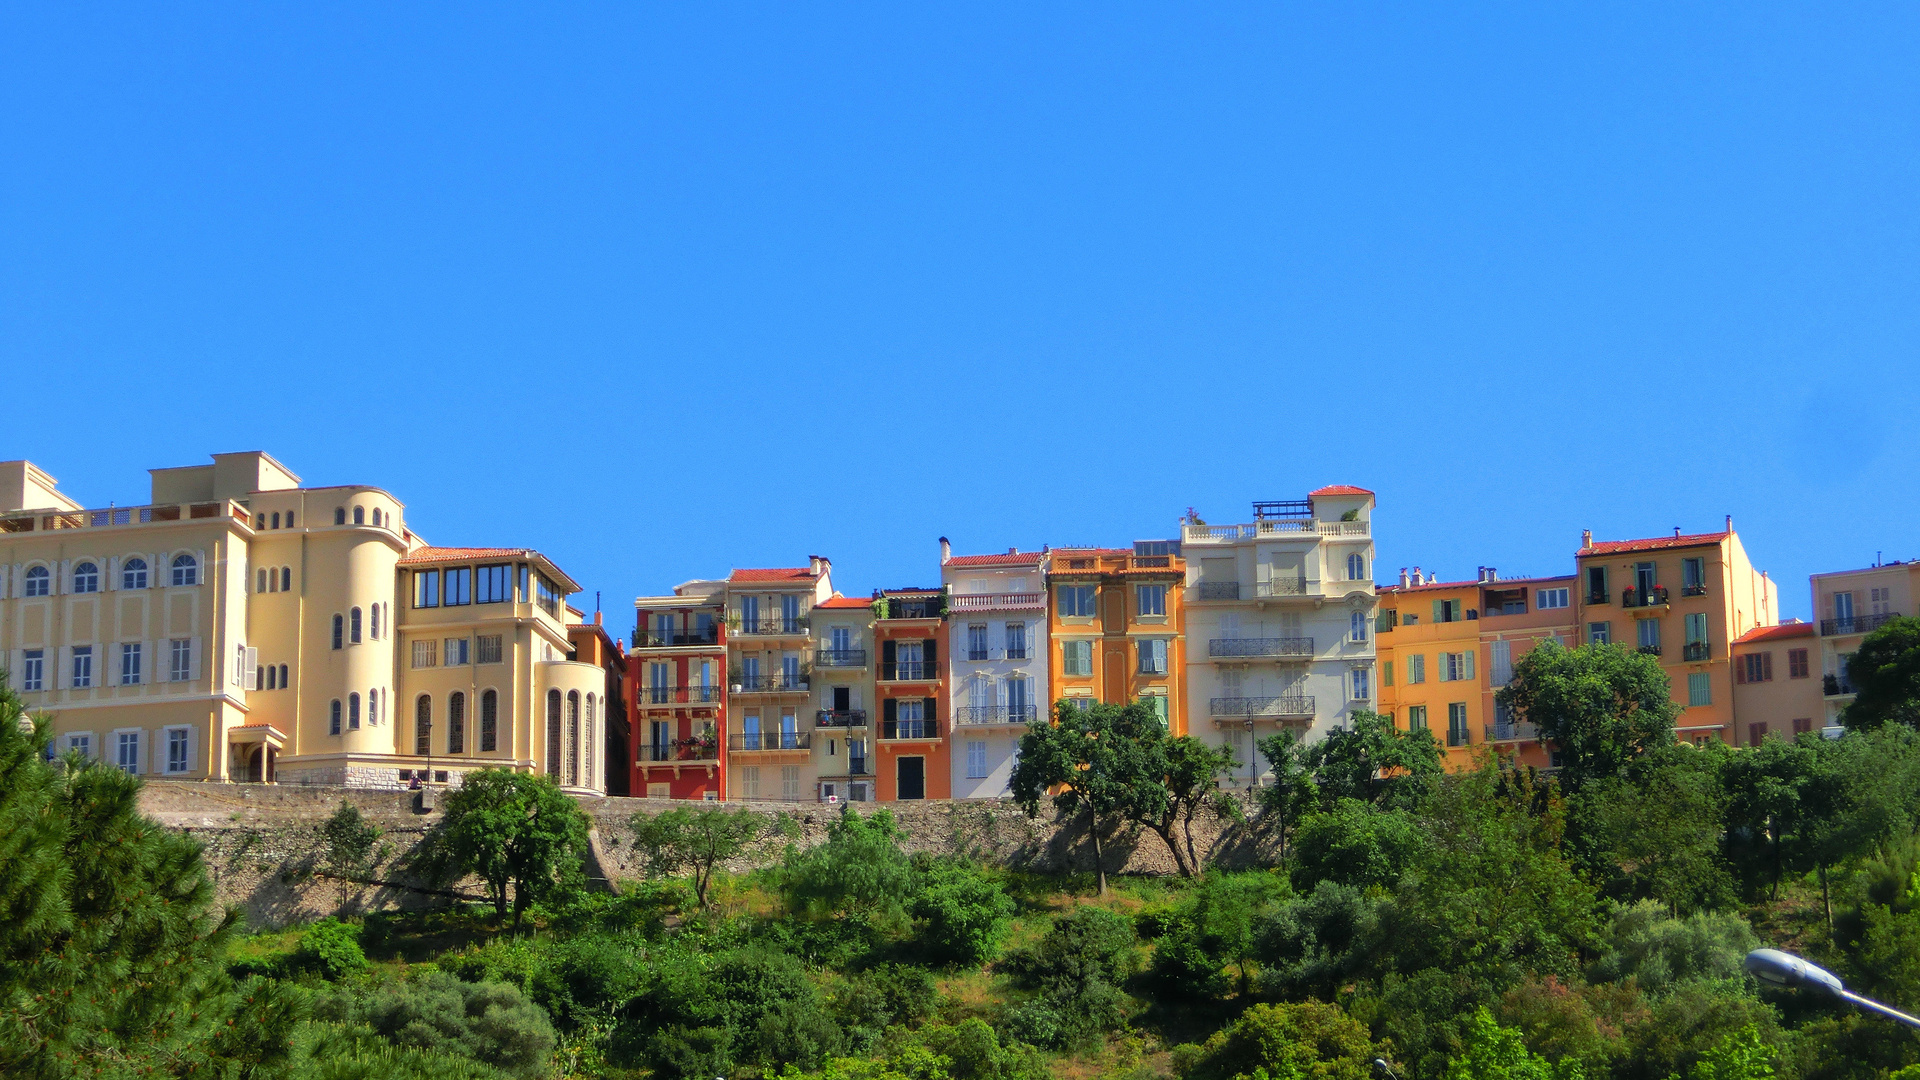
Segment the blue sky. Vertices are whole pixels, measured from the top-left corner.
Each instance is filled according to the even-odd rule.
[[[1730,512],[1757,562],[1785,583],[1789,614],[1807,615],[1807,573],[1920,555],[1915,438],[1920,240],[1920,10],[1902,5],[1541,6],[1021,5],[932,5],[152,6],[9,4],[0,9],[0,361],[15,408],[0,456],[35,459],[88,505],[145,500],[145,468],[264,447],[314,483],[376,482],[408,503],[410,523],[436,543],[532,545],[550,553],[629,626],[631,596],[738,565],[787,565],[826,553],[842,591],[935,581],[939,535],[963,551],[1165,536],[1188,505],[1212,521],[1242,520],[1248,503],[1343,481],[1377,490],[1380,576],[1415,562],[1448,576],[1565,570],[1583,527],[1605,538],[1711,529]]]

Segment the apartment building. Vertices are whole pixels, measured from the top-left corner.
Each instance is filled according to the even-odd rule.
[[[726,591],[729,706],[736,727],[726,738],[721,773],[725,798],[797,801],[811,797],[816,781],[812,768],[811,737],[801,735],[801,717],[813,699],[810,688],[814,642],[811,626],[814,607],[832,596],[830,559],[812,555],[804,568],[735,569],[728,578]]]
[[[1254,502],[1251,523],[1211,525],[1192,516],[1183,524],[1177,580],[1167,592],[1177,598],[1184,618],[1172,625],[1177,638],[1167,647],[1179,655],[1170,668],[1184,676],[1172,695],[1187,726],[1174,729],[1229,747],[1239,763],[1234,781],[1252,785],[1268,772],[1257,750],[1258,741],[1280,730],[1293,730],[1309,740],[1346,723],[1354,711],[1374,708],[1375,608],[1371,519],[1375,498],[1365,489],[1337,484],[1315,490],[1302,500]],[[1085,632],[1056,619],[1055,633]],[[1067,553],[1056,551],[1055,566]]]
[[[1776,625],[1755,627],[1731,642],[1735,727],[1733,741],[1742,746],[1756,746],[1770,735],[1790,740],[1820,727],[1826,710],[1822,684],[1814,665],[1818,642],[1815,624],[1793,620]]]
[[[875,621],[875,603],[871,599],[835,596],[816,605],[813,622],[816,641],[812,680],[816,703],[810,750],[816,785],[814,795],[821,800],[868,802],[877,798],[874,749],[875,729],[872,704],[875,700],[873,628]]]
[[[1895,617],[1916,612],[1912,599],[1919,589],[1920,563],[1894,562],[1861,569],[1816,574],[1811,577],[1823,698],[1823,726],[1839,725],[1842,712],[1855,696],[1848,677],[1847,664],[1866,636]]]
[[[875,746],[876,794],[882,801],[950,798],[952,792],[948,742],[944,735],[949,720],[946,687],[940,655],[946,620],[946,595],[942,589],[906,588],[879,590],[873,599],[873,636],[877,652],[874,691],[880,715]]]
[[[942,584],[948,595],[947,645],[952,797],[962,799],[1007,797],[1019,739],[1049,709],[1048,644],[1044,574],[1046,553],[1009,550],[1002,554],[954,556],[947,538],[940,540]]]
[[[1618,643],[1658,657],[1673,683],[1675,700],[1685,708],[1677,722],[1679,737],[1695,743],[1713,739],[1736,743],[1731,643],[1754,628],[1778,623],[1778,589],[1765,573],[1754,569],[1728,516],[1723,531],[1616,541],[1595,541],[1588,530],[1575,557],[1579,585],[1574,595],[1580,643]]]
[[[629,714],[626,702],[626,654],[624,644],[606,630],[602,613],[596,610],[591,620],[576,619],[568,623],[569,660],[594,665],[604,672],[602,723],[605,730],[599,742],[606,794],[616,796],[631,796],[631,770],[624,764],[631,760],[632,742]]]
[[[429,782],[455,782],[467,768],[498,766],[552,774],[579,793],[604,791],[598,725],[606,710],[604,669],[569,660],[564,598],[580,587],[545,556],[525,548],[435,548],[406,526],[401,502],[371,486],[302,487],[296,474],[263,452],[213,455],[212,464],[152,470],[149,502],[89,510],[60,492],[52,477],[25,461],[0,464],[0,642],[12,680],[31,709],[52,718],[58,750],[83,752],[149,778],[297,782],[395,788],[422,774]]]
[[[720,799],[722,790],[722,747],[728,725],[728,630],[725,580],[693,580],[675,587],[673,594],[635,598],[636,620],[627,667],[627,698],[634,750],[629,760],[629,789],[634,796],[651,798]]]
[[[1077,547],[1051,549],[1047,559],[1047,582],[1051,601],[1049,617],[1049,678],[1054,696],[1077,704],[1142,702],[1152,708],[1174,735],[1186,735],[1189,717],[1185,693],[1187,651],[1184,636],[1185,609],[1182,585],[1188,568],[1178,540],[1137,541],[1132,549]]]

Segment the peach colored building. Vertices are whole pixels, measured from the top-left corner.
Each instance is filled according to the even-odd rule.
[[[1732,645],[1733,695],[1737,745],[1754,746],[1769,736],[1791,739],[1820,728],[1826,711],[1818,668],[1816,626],[1811,623],[1793,621],[1777,625],[1757,627],[1737,638]]]
[[[1916,613],[1913,597],[1920,591],[1920,562],[1894,562],[1866,568],[1812,575],[1811,583],[1817,628],[1818,656],[1824,700],[1822,714],[1825,726],[1839,725],[1842,712],[1855,696],[1845,668],[1864,637],[1894,617]]]

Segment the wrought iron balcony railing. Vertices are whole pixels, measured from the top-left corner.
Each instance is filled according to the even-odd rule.
[[[686,685],[668,686],[654,685],[639,687],[637,695],[640,706],[678,704],[712,704],[722,700],[722,687],[718,685]]]
[[[1824,636],[1859,634],[1871,632],[1899,616],[1897,612],[1885,612],[1822,620],[1820,633]]]
[[[1704,661],[1710,659],[1710,646],[1708,642],[1700,641],[1698,642],[1689,642],[1684,645],[1682,657],[1684,661]]]
[[[1624,608],[1631,608],[1665,605],[1669,603],[1669,593],[1665,587],[1656,585],[1642,593],[1634,587],[1628,587],[1623,590],[1621,603]]]
[[[684,628],[665,630],[654,629],[636,630],[631,639],[633,648],[654,648],[690,646],[710,646],[719,644],[718,626],[703,631]]]
[[[882,663],[880,677],[881,681],[930,681],[938,678],[938,666],[936,662],[915,662]]]
[[[1708,590],[1706,584],[1691,584],[1683,586],[1683,597],[1690,597],[1706,595]]]
[[[1304,579],[1275,579],[1270,581],[1256,582],[1254,588],[1254,597],[1261,598],[1284,596],[1300,596],[1307,595],[1307,586]]]
[[[1291,638],[1225,638],[1209,640],[1209,657],[1292,657],[1311,658],[1314,654],[1314,639],[1310,637],[1295,637]]]
[[[806,635],[809,631],[810,621],[806,615],[793,618],[766,618],[750,621],[741,620],[737,633],[753,635]]]
[[[696,742],[665,744],[642,744],[637,755],[640,763],[717,760],[718,755],[717,743],[709,745]]]
[[[1315,713],[1315,697],[1310,695],[1289,695],[1285,696],[1222,697],[1209,699],[1209,714],[1214,717],[1270,718],[1281,717],[1312,717]]]
[[[735,681],[737,693],[795,693],[808,691],[809,683],[805,675],[796,678],[781,674],[752,676],[738,676]]]
[[[883,722],[880,738],[884,740],[917,739],[938,739],[938,722],[930,719],[914,720]]]
[[[740,733],[729,736],[729,750],[743,752],[797,750],[810,749],[811,731],[765,731]]]
[[[866,667],[868,654],[865,648],[849,648],[847,649],[821,649],[816,652],[816,665],[821,667],[842,668]]]
[[[967,706],[954,709],[953,722],[955,726],[1031,723],[1037,719],[1038,711],[1035,705],[1021,706]]]
[[[1202,600],[1238,600],[1241,595],[1241,584],[1236,581],[1204,581],[1199,584],[1198,598]]]
[[[860,709],[838,710],[829,710],[817,711],[817,727],[865,727],[868,723],[867,711]]]
[[[1637,647],[1637,652],[1644,655],[1659,656],[1663,653],[1660,645],[1655,644],[1653,645],[1641,645]]]

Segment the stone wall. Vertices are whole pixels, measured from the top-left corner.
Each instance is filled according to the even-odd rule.
[[[159,781],[143,786],[141,808],[162,824],[202,841],[221,901],[242,906],[252,926],[274,926],[320,918],[338,911],[423,907],[447,902],[453,895],[482,898],[476,882],[440,890],[405,873],[406,860],[441,816],[433,809],[418,810],[414,793],[314,786],[222,784]],[[991,863],[1039,872],[1092,871],[1093,861],[1084,818],[1062,823],[1046,812],[1034,820],[1008,801],[927,802],[885,804],[904,832],[906,850],[968,855]],[[594,822],[588,877],[615,885],[644,876],[632,847],[628,823],[634,815],[690,805],[684,802],[610,797],[578,800]],[[342,883],[317,873],[323,845],[318,829],[345,800],[382,831],[372,885]],[[1216,864],[1228,866],[1254,865],[1266,853],[1261,829],[1203,814],[1195,823],[1196,845]],[[1103,838],[1106,865],[1111,874],[1171,874],[1176,867],[1161,838],[1150,832],[1118,829]],[[751,802],[731,804],[788,816],[801,846],[819,843],[841,808],[814,803]],[[743,871],[778,860],[781,846],[775,843],[729,869]],[[860,805],[859,812],[872,814],[881,805]]]

